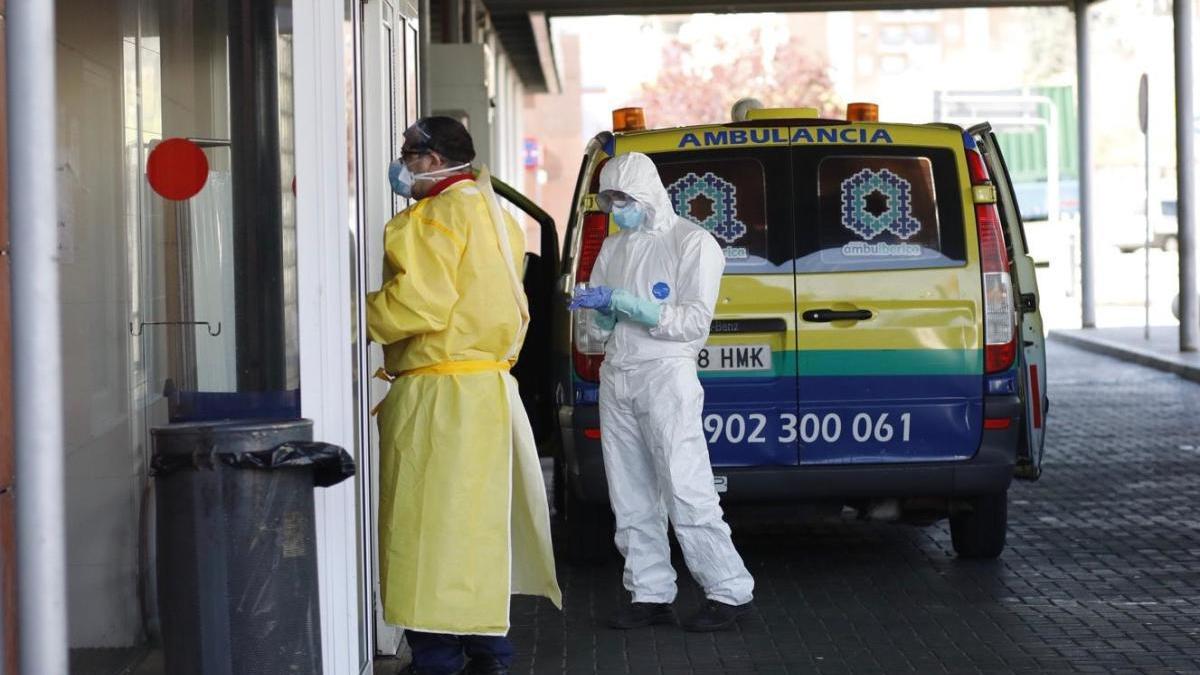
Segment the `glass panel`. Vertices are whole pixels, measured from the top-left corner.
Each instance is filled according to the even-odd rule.
[[[208,167],[199,192],[183,199],[168,199],[155,181],[143,184],[139,218],[140,302],[133,321],[144,337],[147,396],[166,395],[168,418],[172,421],[234,417],[298,417],[299,389],[296,265],[293,69],[290,2],[251,3],[230,14],[225,3],[199,8],[188,1],[144,0],[139,7],[137,109],[144,162],[152,162],[163,139],[188,139],[201,149]],[[169,166],[158,179],[171,179],[186,167]]]
[[[359,147],[360,141],[360,111],[358,103],[360,90],[359,50],[360,4],[357,0],[343,0],[343,71],[348,79],[344,102],[347,125],[347,166],[348,220],[346,224],[349,248],[351,281],[351,311],[356,320],[352,323],[351,364],[353,408],[357,414],[354,425],[354,447],[351,451],[360,467],[364,467],[365,447],[369,437],[369,419],[361,413],[365,408],[367,381],[362,378],[367,372],[366,351],[358,318],[362,311],[361,300],[365,293],[362,265],[363,237],[361,227],[363,210]],[[356,541],[357,563],[359,569],[356,605],[361,629],[358,636],[358,662],[360,670],[364,670],[373,657],[370,638],[371,614],[371,558],[365,537],[369,536],[369,483],[360,472],[355,476],[356,496]]]
[[[698,163],[690,162],[659,165],[659,171],[676,212],[709,230],[720,245],[725,256],[727,273],[736,273],[743,267],[757,268],[769,258],[766,213],[766,185],[763,165],[757,160],[746,158]]]
[[[299,416],[293,129],[291,4],[289,0],[204,3],[193,0],[56,0],[60,253],[65,380],[69,605],[72,648],[134,648],[154,626],[153,549],[141,556],[150,532],[153,495],[148,475],[149,429],[171,421],[230,416]],[[73,667],[90,672],[89,651],[72,651]],[[113,655],[92,658],[115,663]]]
[[[726,258],[726,275],[792,273],[792,198],[786,147],[659,153],[652,156],[677,213],[692,220],[711,232],[721,246]],[[592,190],[598,189],[599,168],[594,174]]]
[[[906,269],[958,266],[966,262],[963,205],[958,184],[955,156],[950,150],[899,148],[894,151],[873,150],[870,154],[849,150],[796,150],[797,250],[796,272],[813,273],[858,270]]]
[[[892,267],[894,262],[949,260],[941,254],[941,241],[931,163],[927,158],[839,157],[822,159],[818,168],[818,184],[820,207],[819,233],[821,262],[846,269]]]
[[[405,128],[416,122],[419,114],[417,51],[419,37],[417,27],[415,22],[410,21],[405,23],[407,38],[405,42],[405,78],[404,82],[406,89],[406,121]]]
[[[403,119],[398,119],[402,115],[404,91],[397,84],[397,59],[402,50],[397,48],[397,40],[403,42],[405,36],[402,30],[397,35],[393,10],[385,3],[382,7],[383,14],[382,27],[382,51],[381,58],[384,65],[384,85],[388,102],[385,112],[387,128],[386,147],[389,161],[398,157],[402,142],[400,138],[405,128]],[[393,213],[403,209],[405,199],[393,193],[390,196]]]

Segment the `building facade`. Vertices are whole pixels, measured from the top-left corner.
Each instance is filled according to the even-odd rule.
[[[373,425],[367,412],[383,393],[366,379],[381,358],[366,345],[360,298],[381,280],[382,225],[406,204],[389,189],[386,166],[399,152],[402,131],[421,114],[449,114],[464,120],[476,138],[480,163],[521,189],[522,101],[526,88],[544,88],[558,76],[531,77],[510,55],[486,7],[479,2],[394,0],[199,2],[195,0],[56,0],[58,240],[64,368],[68,614],[72,662],[83,665],[101,659],[134,663],[157,634],[156,588],[172,581],[156,577],[151,429],[175,422],[230,417],[306,417],[314,421],[316,439],[344,446],[362,467],[355,479],[316,493],[323,653],[326,673],[362,673],[377,651],[394,651],[400,638],[375,613]],[[0,544],[11,530],[9,398],[0,393]],[[7,257],[0,265],[0,324],[7,329]],[[7,330],[0,332],[0,381],[7,382]],[[0,580],[12,566],[8,554],[0,558]]]

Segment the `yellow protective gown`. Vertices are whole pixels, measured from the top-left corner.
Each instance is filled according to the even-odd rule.
[[[438,195],[418,201],[389,222],[385,231],[385,283],[366,298],[370,339],[383,345],[386,369],[394,380],[378,411],[381,456],[379,527],[381,582],[385,621],[408,629],[449,634],[506,635],[509,625],[510,594],[544,595],[562,608],[550,540],[548,506],[532,431],[508,368],[514,363],[528,324],[528,308],[518,274],[524,255],[524,234],[513,218],[499,209],[485,170],[478,181],[455,182]]]

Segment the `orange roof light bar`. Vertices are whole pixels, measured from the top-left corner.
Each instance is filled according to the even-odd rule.
[[[639,107],[629,107],[612,110],[613,127],[613,131],[617,132],[634,131],[644,130],[646,127],[643,109]]]
[[[847,105],[847,110],[846,117],[849,122],[878,122],[878,113],[879,109],[877,104],[865,102],[852,102]]]

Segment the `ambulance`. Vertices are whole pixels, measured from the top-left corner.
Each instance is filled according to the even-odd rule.
[[[591,312],[567,313],[565,300],[576,285],[587,282],[602,244],[616,226],[596,204],[600,170],[609,159],[636,151],[652,157],[677,213],[706,228],[723,249],[726,264],[708,342],[696,362],[706,396],[702,422],[722,503],[813,503],[887,520],[928,523],[948,518],[954,549],[961,558],[994,558],[1005,548],[1010,481],[1040,476],[1047,408],[1045,349],[1034,268],[1004,160],[990,126],[879,123],[877,105],[850,103],[846,119],[822,119],[815,109],[746,108],[727,124],[646,130],[641,109],[615,110],[613,131],[598,134],[585,149],[566,232],[548,328],[554,359],[550,378],[555,412],[555,495],[571,560],[590,561],[613,549],[597,400],[604,345],[590,342],[582,324]]]

